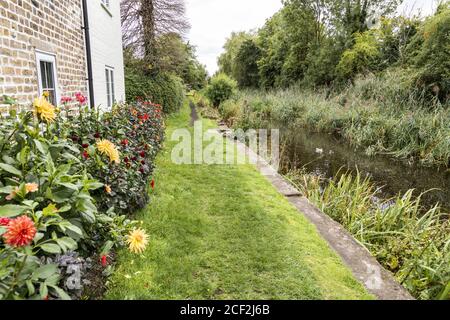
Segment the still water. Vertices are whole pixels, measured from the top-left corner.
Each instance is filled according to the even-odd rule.
[[[448,211],[450,207],[450,170],[446,168],[429,168],[380,155],[369,157],[363,151],[354,149],[341,139],[329,134],[308,132],[304,129],[287,129],[280,132],[282,149],[281,156],[281,167],[283,171],[294,168],[300,168],[305,167],[307,171],[322,175],[329,178],[333,177],[341,170],[349,170],[354,173],[357,167],[364,177],[368,175],[377,186],[382,186],[383,196],[390,197],[404,193],[410,189],[415,189],[417,194],[432,189],[438,189],[426,193],[423,197],[423,204],[430,207],[438,203]]]

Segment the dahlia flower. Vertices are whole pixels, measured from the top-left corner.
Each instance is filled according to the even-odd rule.
[[[84,105],[82,104],[86,103],[87,99],[85,96],[80,93],[76,93],[75,96],[76,100],[80,103],[78,104]]]
[[[97,142],[97,147],[100,153],[107,155],[110,159],[111,162],[115,162],[117,164],[121,163],[120,162],[119,153],[114,144],[108,140],[99,140],[101,141]]]
[[[7,231],[3,235],[5,243],[13,247],[23,247],[29,245],[33,240],[35,236],[37,231],[33,221],[27,216],[22,216],[17,218],[10,221],[7,227]]]
[[[26,193],[33,193],[38,191],[39,187],[39,185],[35,183],[27,183],[25,186]]]
[[[62,98],[61,96],[61,103],[65,104],[71,102],[72,100],[72,98],[67,96],[63,96]]]
[[[0,226],[8,226],[9,222],[10,224],[11,219],[6,217],[2,217],[1,219],[0,217]]]
[[[35,110],[35,114],[42,120],[48,123],[50,123],[54,121],[56,117],[55,108],[54,106],[45,99],[45,97],[39,97],[41,98],[36,98],[33,103]]]
[[[139,254],[143,253],[148,243],[148,236],[144,230],[140,229],[133,229],[135,230],[131,231],[127,237],[126,241],[129,246],[129,250],[134,253]]]

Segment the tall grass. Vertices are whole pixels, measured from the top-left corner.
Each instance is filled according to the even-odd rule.
[[[299,170],[289,172],[287,176],[293,183],[297,185],[305,196],[333,219],[341,224],[363,245],[374,255],[381,264],[394,273],[398,281],[403,284],[417,299],[450,299],[450,222],[448,214],[444,214],[438,205],[426,211],[421,205],[421,197],[413,197],[413,189],[403,195],[392,199],[384,200],[379,198],[379,189],[367,178],[363,178],[359,172],[354,175],[345,172],[330,180]]]
[[[437,101],[425,101],[420,92],[412,92],[403,86],[399,74],[388,74],[383,77],[368,76],[356,80],[355,84],[339,92],[323,91],[310,91],[299,88],[294,88],[269,92],[255,91],[243,91],[231,102],[221,108],[229,119],[233,119],[232,124],[243,128],[256,127],[299,125],[313,131],[335,133],[347,140],[352,146],[364,148],[368,155],[387,154],[397,158],[420,161],[422,165],[450,165],[450,106],[442,105]]]

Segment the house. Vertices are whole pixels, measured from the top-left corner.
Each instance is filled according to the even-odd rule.
[[[32,100],[45,91],[49,93],[49,98],[55,105],[59,104],[61,97],[74,95],[79,92],[88,97],[90,107],[98,106],[105,110],[112,107],[112,103],[125,100],[124,74],[119,0],[0,0],[0,97],[6,95],[16,99],[19,105],[29,106]]]

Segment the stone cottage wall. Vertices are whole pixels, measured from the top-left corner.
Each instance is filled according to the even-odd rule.
[[[35,50],[56,54],[57,75],[59,92],[61,96],[67,95],[72,96],[78,91],[87,96],[86,65],[82,10],[81,0],[0,0],[0,97],[7,95],[16,99],[21,106],[30,106],[30,102],[38,95],[38,81]],[[4,105],[1,111],[5,111]]]

